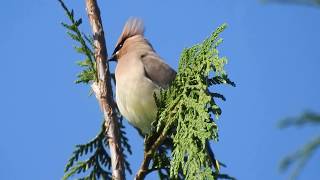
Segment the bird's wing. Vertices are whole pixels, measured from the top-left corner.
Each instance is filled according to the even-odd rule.
[[[166,88],[168,88],[171,83],[175,78],[176,74],[175,70],[173,70],[170,66],[165,63],[161,59],[156,53],[152,52],[152,53],[149,52],[141,55],[141,60],[144,66],[145,72],[147,77],[157,85],[165,89]]]

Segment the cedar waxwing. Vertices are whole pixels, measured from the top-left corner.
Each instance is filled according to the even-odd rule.
[[[156,119],[157,109],[154,98],[154,93],[158,93],[160,88],[168,88],[171,82],[175,79],[176,73],[172,68],[163,61],[155,51],[152,46],[144,36],[144,28],[141,20],[135,18],[133,19],[129,19],[125,25],[122,33],[119,38],[111,59],[118,61],[115,72],[116,86],[116,101],[121,114],[134,126],[140,130],[142,134],[147,134],[151,132],[152,122]]]

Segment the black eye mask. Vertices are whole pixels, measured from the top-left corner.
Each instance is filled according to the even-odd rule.
[[[117,52],[118,51],[121,49],[124,43],[127,38],[124,39],[117,45],[112,54],[114,56]]]
[[[122,47],[126,39],[123,39],[116,47],[113,52],[112,55],[108,60],[109,61],[117,61],[116,54]]]

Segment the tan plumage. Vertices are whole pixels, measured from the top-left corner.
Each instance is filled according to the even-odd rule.
[[[156,119],[157,108],[154,99],[153,94],[159,91],[160,88],[167,88],[174,79],[176,74],[176,72],[168,65],[164,62],[154,50],[152,46],[144,37],[144,30],[142,21],[138,19],[130,19],[125,25],[122,33],[117,43],[113,54],[118,61],[115,74],[116,80],[116,100],[120,111],[124,117],[144,134],[150,133],[151,127],[151,123]]]

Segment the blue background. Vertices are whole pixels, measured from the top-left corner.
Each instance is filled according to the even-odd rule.
[[[235,1],[227,0],[220,1],[216,0],[152,1],[115,1],[99,0],[107,42],[108,51],[111,52],[126,20],[131,16],[138,16],[145,20],[146,35],[157,51],[172,67],[177,68],[180,53],[183,49],[203,40],[219,25],[225,22],[229,24],[228,29],[221,35],[225,41],[219,48],[222,56],[228,56],[229,62],[226,68],[230,76],[237,84],[237,88],[227,87],[217,89],[227,97],[227,102],[218,101],[224,111],[219,121],[220,141],[214,144],[217,157],[229,166],[222,170],[241,180],[275,180],[286,179],[287,174],[280,174],[278,170],[278,162],[285,154],[292,152],[316,134],[320,128],[290,129],[282,131],[276,127],[278,120],[288,116],[295,116],[308,109],[318,111],[320,107],[319,95],[320,25],[320,10],[313,7],[275,4],[264,4],[256,0]],[[2,2],[0,9],[0,75],[1,79],[0,98],[0,169],[1,179],[8,180],[24,179],[28,180],[61,179],[64,167],[76,144],[83,143],[94,137],[100,128],[102,116],[94,96],[88,96],[90,87],[73,83],[80,68],[74,63],[83,58],[71,48],[76,43],[69,39],[59,22],[68,20],[57,1],[41,0],[12,0]],[[143,141],[134,129],[127,125],[127,129],[133,149],[133,154],[130,158],[132,168],[134,172],[138,169],[142,156]],[[309,180],[320,178],[318,151],[301,175],[301,179]],[[83,17],[84,23],[81,27],[84,32],[90,32],[83,1],[66,0],[67,5],[75,9],[76,17]]]

